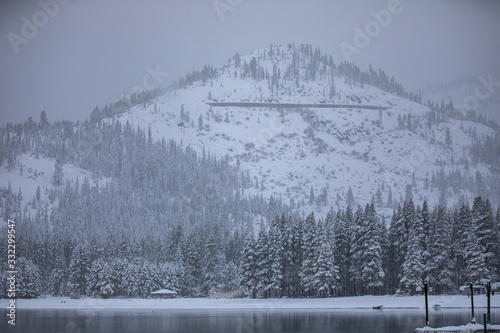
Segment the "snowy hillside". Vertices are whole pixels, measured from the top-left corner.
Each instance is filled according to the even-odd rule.
[[[49,210],[58,203],[53,192],[70,183],[73,187],[75,183],[83,183],[85,179],[89,180],[89,185],[94,186],[99,182],[104,185],[110,180],[102,176],[98,178],[94,177],[91,172],[68,163],[61,166],[61,177],[59,186],[55,184],[54,179],[56,166],[56,161],[46,157],[36,156],[29,154],[23,154],[18,157],[14,168],[10,168],[6,165],[0,165],[0,188],[11,189],[7,191],[16,194],[21,208],[25,207],[30,208],[29,213],[36,215],[37,210],[42,207]],[[6,223],[8,219],[2,219],[1,224]],[[28,213],[27,208],[24,212]]]
[[[114,117],[123,123],[130,122],[134,127],[150,128],[154,138],[173,139],[201,152],[203,148],[219,156],[227,156],[232,163],[248,174],[247,193],[282,196],[285,202],[293,200],[292,205],[306,203],[305,210],[322,208],[324,213],[331,207],[346,207],[348,193],[350,187],[357,205],[375,200],[378,206],[390,209],[403,202],[409,184],[417,201],[457,203],[462,195],[470,200],[483,189],[475,185],[451,184],[440,186],[438,176],[459,173],[461,179],[468,179],[474,184],[477,171],[486,178],[490,175],[490,166],[474,162],[469,153],[473,138],[472,133],[494,135],[495,131],[487,126],[464,120],[447,119],[429,108],[366,83],[366,79],[347,64],[335,65],[331,59],[305,46],[270,46],[242,56],[236,55],[222,68],[214,69],[207,66],[182,82],[185,86],[169,92],[150,103],[144,103]],[[206,103],[222,102],[320,104],[347,104],[353,106],[337,108],[292,107],[210,106]],[[360,109],[356,105],[389,107],[385,110]],[[378,75],[370,69],[380,81],[386,74],[380,71]],[[314,195],[311,201],[311,187]]]

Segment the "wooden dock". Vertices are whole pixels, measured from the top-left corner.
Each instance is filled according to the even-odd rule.
[[[424,285],[426,315],[426,327],[422,328],[416,328],[414,333],[430,333],[434,332],[445,333],[500,333],[500,325],[491,325],[490,308],[491,283],[486,284],[487,306],[487,313],[483,313],[483,324],[477,324],[474,309],[474,287],[472,283],[470,284],[471,314],[471,323],[463,326],[452,326],[437,328],[432,328],[430,327],[428,311],[428,287],[426,282]]]
[[[459,326],[436,328],[424,327],[426,328],[417,328],[414,333],[435,333],[433,332],[442,333],[481,333],[485,332],[484,329],[484,325],[478,324],[467,324],[469,325]],[[487,325],[487,329],[486,332],[491,333],[500,333],[500,325]]]

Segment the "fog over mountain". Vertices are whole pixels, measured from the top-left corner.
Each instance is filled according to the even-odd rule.
[[[284,45],[290,42],[309,43],[334,56],[337,62],[351,60],[365,70],[370,63],[375,68],[383,68],[390,76],[394,75],[408,90],[467,76],[487,75],[500,72],[497,58],[500,48],[500,19],[500,4],[496,1],[388,1],[384,0],[351,2],[322,0],[318,1],[283,0],[267,1],[190,0],[184,1],[79,1],[57,0],[27,1],[5,0],[0,5],[0,123],[21,122],[29,116],[36,118],[43,109],[55,120],[68,119],[83,119],[96,105],[100,107],[131,92],[135,87],[152,84],[167,84],[205,64],[221,66],[233,52],[246,53],[272,43]],[[343,52],[341,46],[347,44],[357,48],[358,53]],[[158,75],[156,80],[148,80],[151,71],[170,75]]]

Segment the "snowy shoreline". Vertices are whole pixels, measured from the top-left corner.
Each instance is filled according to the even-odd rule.
[[[16,309],[23,309],[81,310],[146,310],[150,309],[189,310],[242,310],[269,311],[283,309],[291,310],[296,309],[319,309],[330,310],[353,309],[365,310],[382,305],[384,309],[425,309],[424,296],[406,296],[402,297],[390,296],[361,296],[359,297],[327,298],[313,299],[308,298],[294,299],[221,299],[199,298],[155,299],[97,299],[93,298],[71,299],[67,297],[51,297],[36,299],[16,299]],[[461,309],[470,308],[470,297],[456,295],[458,296],[429,296],[429,305],[432,309],[436,304],[442,309]],[[484,295],[474,297],[475,308],[486,308],[486,297]],[[496,312],[500,307],[500,297],[494,296],[491,300],[491,306]],[[0,309],[7,309],[9,299],[0,299]]]

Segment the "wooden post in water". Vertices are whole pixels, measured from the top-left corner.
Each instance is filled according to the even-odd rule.
[[[484,326],[484,333],[487,333],[487,324],[486,319],[487,321],[487,317],[486,313],[483,314]]]
[[[476,323],[474,311],[474,302],[473,297],[474,299],[474,292],[473,285],[471,282],[470,286],[471,294],[471,310],[472,318],[471,323]]]
[[[490,312],[491,306],[490,302],[491,288],[491,282],[488,282],[487,287],[486,285],[487,291],[487,318],[486,322],[489,324],[491,324],[491,316]]]
[[[426,322],[426,326],[429,327],[430,327],[429,319],[428,308],[428,288],[427,283],[424,284],[425,302],[425,306]]]

